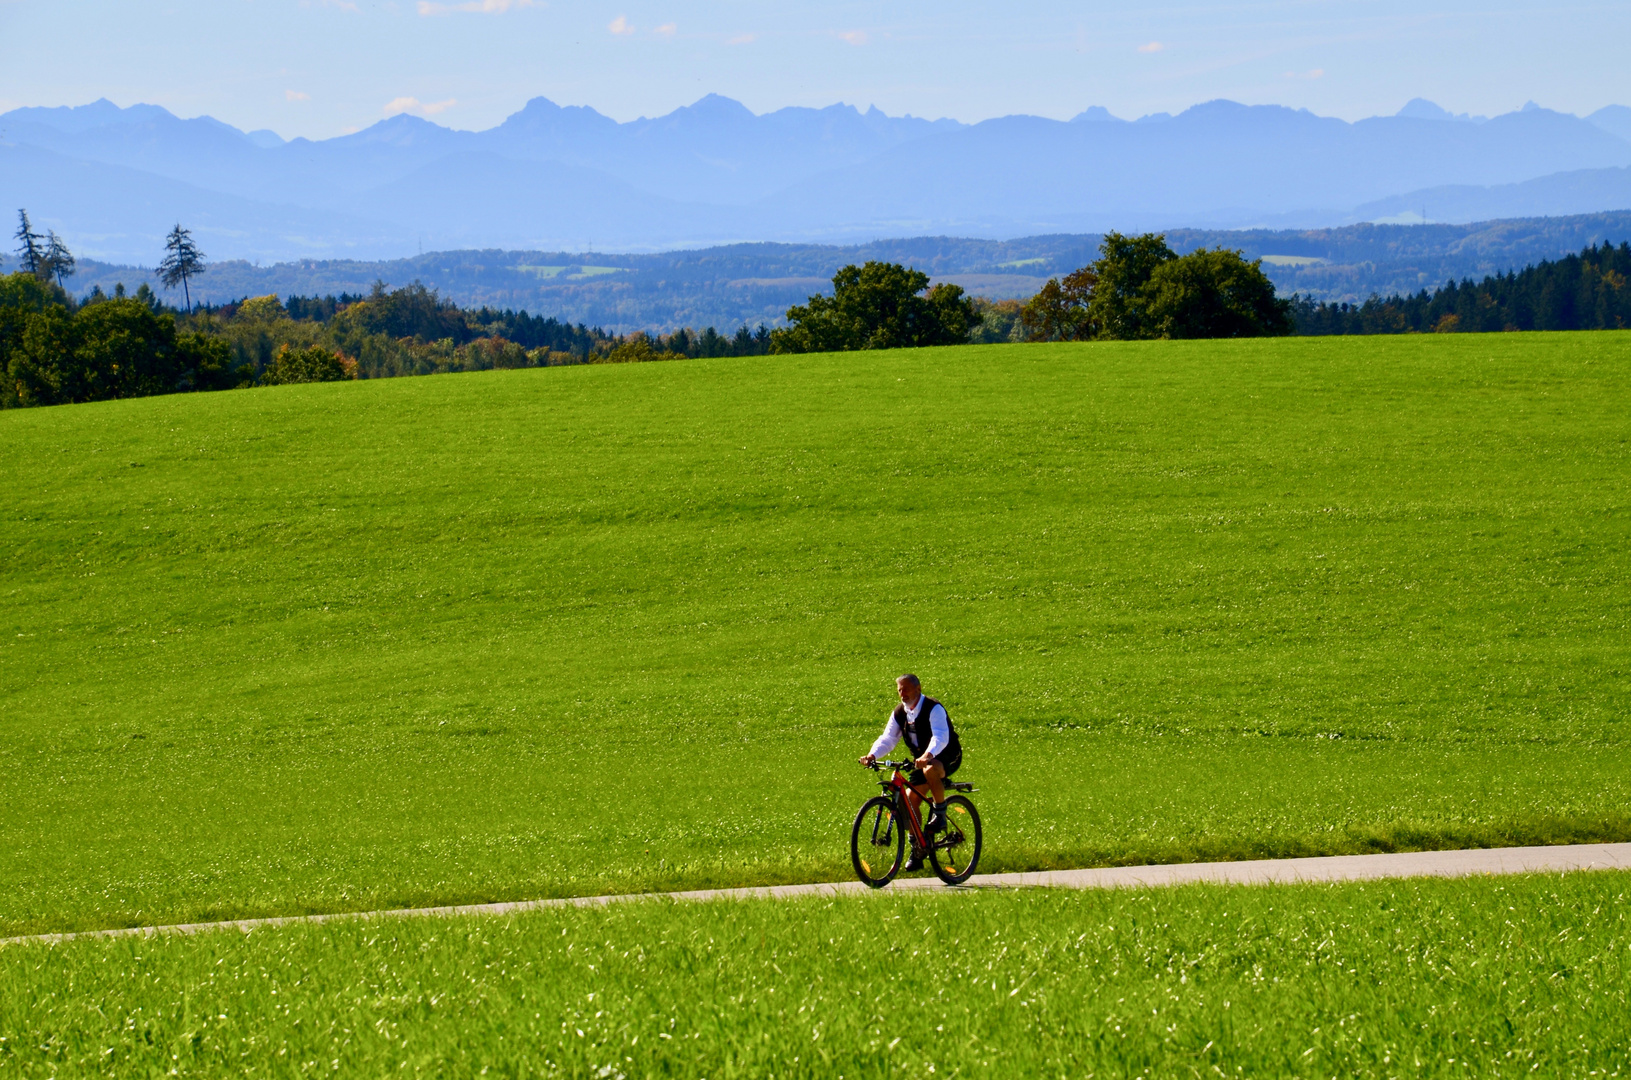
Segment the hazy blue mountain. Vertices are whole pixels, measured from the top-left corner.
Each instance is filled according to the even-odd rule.
[[[1195,107],[1163,123],[1064,123],[1033,117],[1006,117],[893,149],[857,166],[813,178],[775,198],[775,212],[804,234],[853,235],[880,225],[892,232],[946,230],[978,235],[1155,227],[1186,223],[1228,225],[1299,213],[1330,222],[1351,221],[1350,208],[1388,194],[1480,178],[1481,185],[1530,179],[1556,161],[1578,168],[1631,165],[1631,145],[1584,121],[1547,110],[1516,113],[1474,125],[1388,116],[1351,124],[1291,109],[1218,101]]]
[[[1609,105],[1589,115],[1586,119],[1600,128],[1628,141],[1631,141],[1631,107],[1620,105]]]
[[[187,222],[208,257],[294,258],[383,257],[414,249],[415,235],[400,226],[357,215],[264,203],[198,187],[135,169],[75,159],[36,146],[0,144],[0,188],[7,208],[29,207],[36,228],[57,230],[80,255],[114,251],[121,260],[141,265],[154,265],[163,255],[164,237],[177,222]],[[72,217],[60,212],[63,207],[72,208]]]
[[[1395,115],[1399,117],[1418,119],[1483,123],[1488,117],[1465,114],[1453,114],[1431,101],[1420,97],[1409,100]]]
[[[1358,206],[1356,214],[1371,220],[1393,219],[1404,225],[1426,220],[1458,224],[1492,219],[1591,213],[1597,211],[1631,209],[1631,168],[1609,168],[1570,171],[1513,184],[1486,186],[1450,185],[1424,189]]]
[[[755,240],[862,242],[882,236],[943,233],[1006,236],[1154,228],[1338,224],[1389,213],[1373,209],[1388,199],[1443,189],[1487,189],[1535,182],[1519,204],[1525,213],[1573,212],[1620,205],[1612,177],[1540,183],[1542,177],[1631,167],[1631,140],[1615,133],[1622,114],[1607,108],[1587,120],[1535,107],[1476,123],[1417,99],[1397,115],[1349,123],[1300,110],[1217,101],[1128,123],[1095,106],[1067,122],[1015,115],[972,125],[887,115],[843,105],[755,114],[731,99],[712,94],[664,116],[619,123],[587,107],[562,107],[538,97],[494,129],[468,133],[402,114],[350,135],[317,141],[243,132],[207,117],[183,120],[155,106],[19,109],[0,117],[1,204],[24,205],[86,255],[126,261],[151,261],[155,219],[183,219],[218,257],[301,258],[327,252],[479,246],[645,250]],[[60,172],[72,162],[79,180],[62,185],[23,175],[26,154]],[[129,196],[83,180],[115,168]],[[1462,217],[1488,216],[1473,201]]]

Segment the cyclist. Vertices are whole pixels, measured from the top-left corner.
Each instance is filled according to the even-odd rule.
[[[859,759],[861,765],[870,766],[904,739],[917,765],[908,778],[913,790],[908,795],[911,813],[916,814],[926,786],[933,808],[923,831],[930,838],[945,828],[945,805],[944,780],[959,768],[962,756],[960,741],[943,704],[923,695],[919,678],[909,672],[896,680],[900,701],[891,714],[881,735],[866,755]],[[913,858],[904,869],[916,871],[922,867],[922,858]]]

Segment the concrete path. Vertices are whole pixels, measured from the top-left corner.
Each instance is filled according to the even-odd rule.
[[[1013,888],[1126,888],[1171,886],[1199,882],[1255,884],[1351,881],[1415,877],[1443,877],[1631,868],[1631,843],[1420,852],[1231,862],[1156,865],[978,875],[956,891]],[[617,895],[268,918],[38,935],[0,940],[0,945],[59,942],[79,938],[142,936],[169,933],[190,934],[231,928],[245,932],[263,928],[340,920],[421,916],[503,915],[561,907],[584,907],[639,900],[704,901],[864,894],[871,890],[857,881],[831,883]],[[896,881],[885,892],[946,888],[933,875]]]

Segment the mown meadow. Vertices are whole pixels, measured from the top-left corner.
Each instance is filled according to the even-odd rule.
[[[180,936],[0,948],[0,1075],[367,1076],[783,1077],[1012,1076],[1620,1076],[1631,1068],[1624,1018],[1631,1012],[1631,872],[1605,871],[1565,875],[1268,887],[1209,886],[1088,893],[879,894],[847,899],[680,904],[650,899],[589,910],[550,910],[512,918],[379,919]]]
[[[853,765],[882,724],[898,673],[912,669],[959,723],[987,829],[984,870],[1631,837],[1631,755],[1627,755],[1631,333],[1605,332],[950,348],[565,368],[272,388],[6,412],[0,424],[0,934],[544,896],[846,878],[847,824],[872,779]]]

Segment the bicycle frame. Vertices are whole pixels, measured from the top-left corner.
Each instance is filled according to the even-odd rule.
[[[907,793],[918,793],[920,802],[928,797],[916,792],[902,772],[902,768],[897,765],[892,768],[892,774],[889,779],[878,782],[881,787],[893,794],[897,809],[897,817],[905,819],[909,823],[910,835],[916,850],[927,853],[932,845],[923,832],[918,812],[911,812],[911,801]]]

